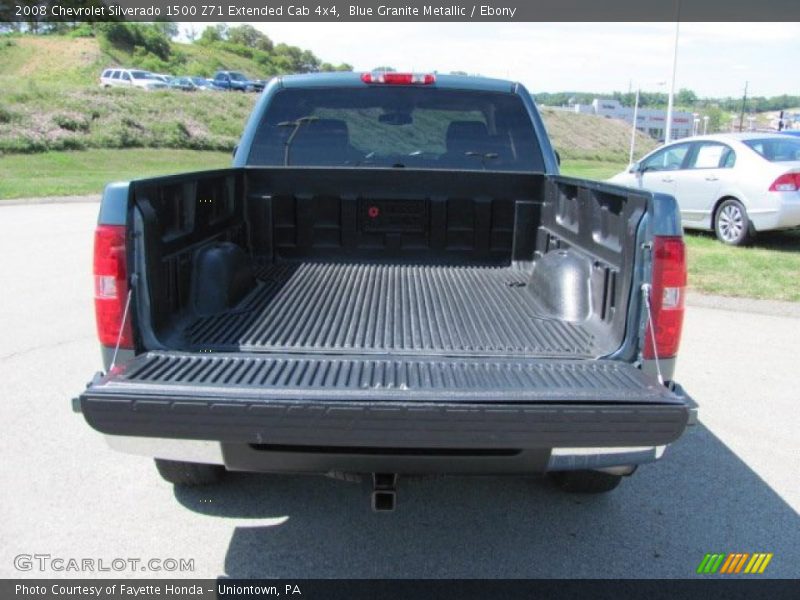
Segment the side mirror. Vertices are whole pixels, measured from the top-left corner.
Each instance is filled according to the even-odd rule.
[[[561,160],[560,153],[556,150],[554,150],[555,157],[556,159],[557,165],[561,166]]]
[[[633,174],[634,173],[639,173],[640,171],[640,166],[638,162],[633,162],[629,167],[628,172]]]
[[[232,155],[234,159],[238,150],[239,145],[238,144],[233,147]]]

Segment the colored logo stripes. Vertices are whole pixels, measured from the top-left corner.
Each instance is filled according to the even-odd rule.
[[[767,566],[773,557],[773,553],[740,553],[718,554],[706,553],[696,571],[699,574],[760,574],[764,572]]]

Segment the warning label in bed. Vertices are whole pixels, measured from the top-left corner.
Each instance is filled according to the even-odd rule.
[[[372,232],[422,232],[426,231],[427,213],[427,202],[423,200],[410,201],[406,200],[373,200],[361,199],[359,211],[363,231]]]

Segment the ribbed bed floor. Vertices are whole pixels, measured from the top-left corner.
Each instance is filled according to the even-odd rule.
[[[224,314],[201,318],[191,323],[183,334],[185,349],[196,351],[267,351],[370,354],[386,353],[429,354],[457,356],[471,354],[533,354],[541,356],[595,356],[595,337],[581,325],[538,317],[524,273],[511,268],[491,267],[411,266],[371,264],[284,263],[260,269],[258,287],[234,309]]]

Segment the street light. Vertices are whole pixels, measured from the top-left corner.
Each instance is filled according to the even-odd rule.
[[[680,21],[676,20],[675,39],[674,43],[673,60],[670,91],[669,89],[665,137],[665,144],[669,144],[672,138],[673,105],[673,101],[675,88],[675,84],[677,65],[678,45],[680,26]]]

